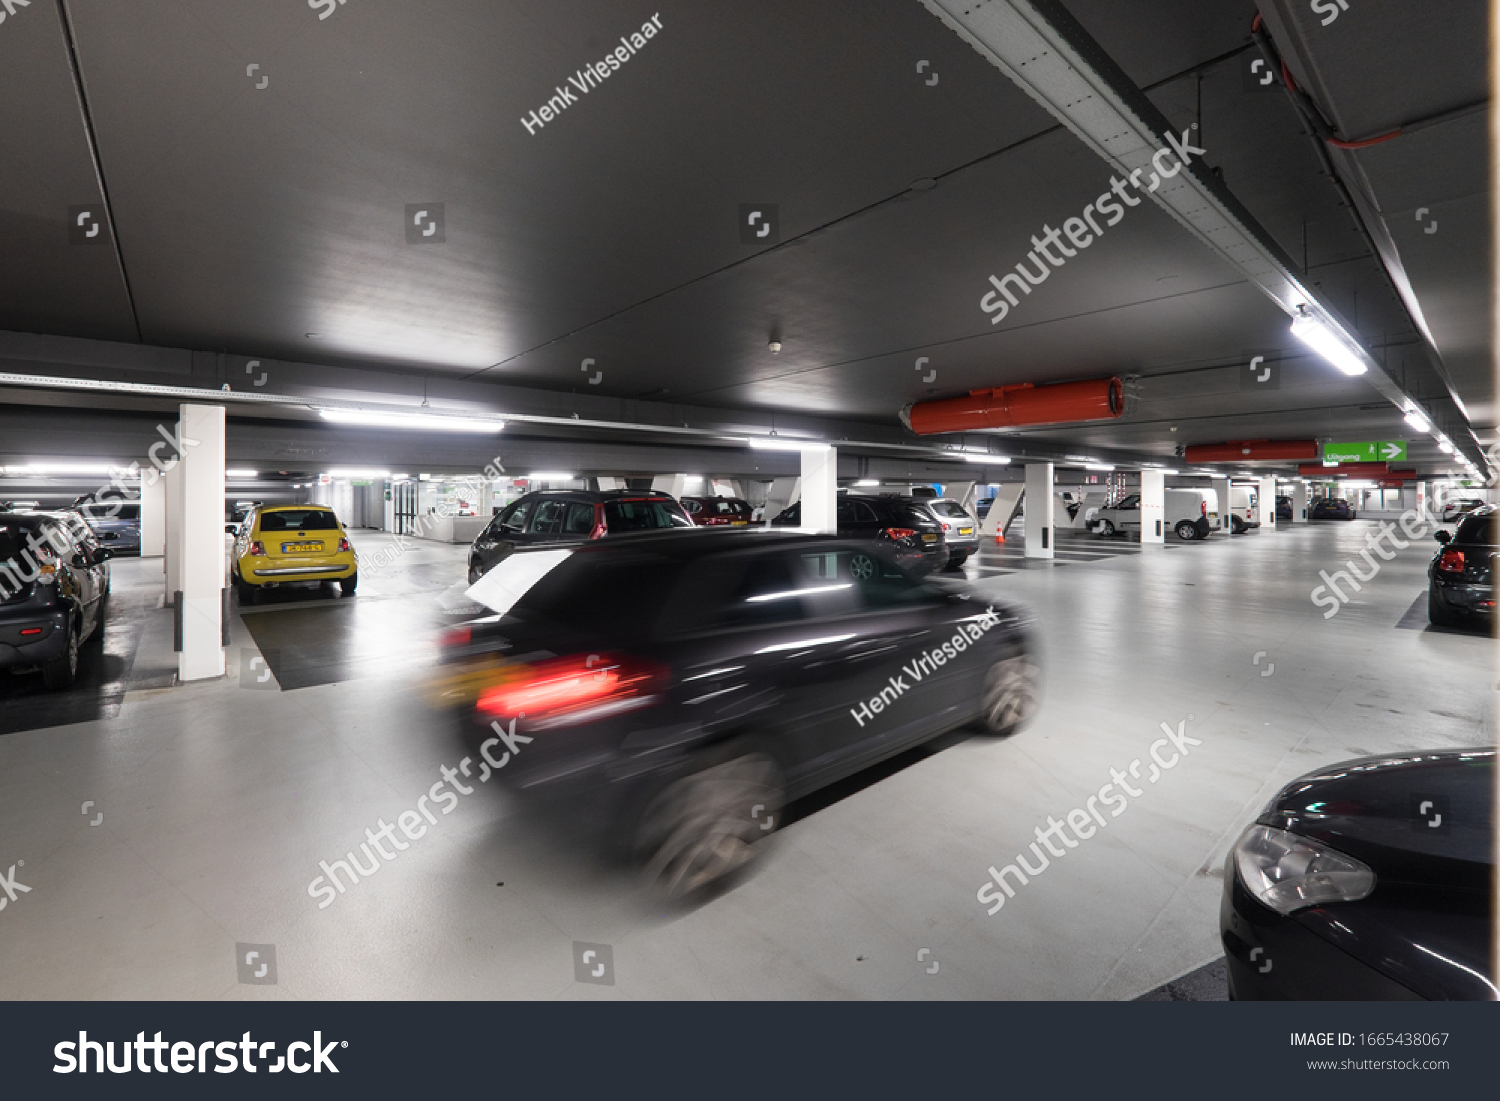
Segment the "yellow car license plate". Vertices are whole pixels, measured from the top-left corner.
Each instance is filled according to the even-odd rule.
[[[958,528],[959,534],[963,536],[969,536],[973,534],[973,526],[967,526]]]
[[[325,546],[322,542],[304,542],[300,543],[282,543],[282,554],[293,554],[311,552],[321,552]]]
[[[748,521],[741,520],[732,521],[732,526],[748,526]]]
[[[932,543],[937,541],[938,536],[934,534],[923,534],[922,539],[924,543]]]

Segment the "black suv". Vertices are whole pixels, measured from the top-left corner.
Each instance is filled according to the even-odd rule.
[[[1436,626],[1448,627],[1471,626],[1493,631],[1495,622],[1495,604],[1493,565],[1495,555],[1500,552],[1500,511],[1490,505],[1465,515],[1452,537],[1445,529],[1433,535],[1442,548],[1429,565],[1429,621]]]
[[[74,524],[60,516],[42,513],[0,513],[0,669],[23,671],[40,668],[47,689],[69,688],[77,675],[80,645],[89,640],[102,641],[105,603],[109,585],[107,561],[112,553],[74,534]]]
[[[875,540],[888,545],[900,564],[919,573],[940,569],[947,565],[950,553],[941,523],[928,510],[926,503],[903,497],[850,495],[838,496],[836,508],[837,534],[844,537]],[[800,522],[800,502],[789,506],[773,519],[773,525],[798,526]]]
[[[580,543],[612,534],[694,527],[693,521],[675,499],[662,492],[617,490],[604,492],[567,490],[530,492],[503,509],[474,541],[469,554],[468,577],[471,584],[513,552],[545,545]]]

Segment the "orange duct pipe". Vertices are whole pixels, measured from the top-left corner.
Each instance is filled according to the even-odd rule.
[[[1338,476],[1354,476],[1364,478],[1399,476],[1390,473],[1386,462],[1353,462],[1330,467],[1317,462],[1299,465],[1298,472],[1300,476],[1332,479]]]
[[[1245,440],[1206,445],[1192,445],[1184,448],[1183,459],[1189,464],[1267,460],[1283,461],[1316,459],[1321,455],[1315,440]]]
[[[901,421],[916,435],[926,435],[1006,427],[1016,427],[1114,419],[1123,415],[1125,406],[1122,380],[1118,376],[1101,379],[1038,386],[1030,383],[971,391],[964,397],[914,403],[900,412]]]

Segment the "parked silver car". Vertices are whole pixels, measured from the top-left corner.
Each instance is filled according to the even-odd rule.
[[[950,554],[945,568],[957,568],[979,549],[979,521],[957,501],[949,498],[915,498],[913,503],[931,514],[943,527],[945,541]]]

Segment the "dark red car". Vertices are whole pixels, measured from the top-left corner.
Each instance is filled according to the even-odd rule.
[[[739,498],[717,496],[713,497],[684,496],[678,499],[696,526],[746,526],[751,522],[753,510],[749,503]]]

